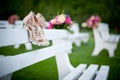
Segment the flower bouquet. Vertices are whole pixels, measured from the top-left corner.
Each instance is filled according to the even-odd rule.
[[[92,29],[97,27],[99,22],[101,21],[100,17],[98,16],[90,16],[92,17],[88,18],[86,22],[82,23],[83,28],[84,27],[88,26],[88,28],[92,28]]]
[[[15,14],[13,15],[12,15],[8,18],[8,22],[11,24],[15,24],[15,21],[18,20],[19,20],[19,16]]]
[[[8,19],[8,23],[14,28],[16,27],[16,23],[15,25],[16,20],[19,20],[19,16],[15,14],[11,15]]]
[[[73,22],[68,14],[61,14],[54,17],[54,18],[49,21],[47,27],[45,28],[50,29],[65,29],[69,31],[71,34],[72,32],[70,29],[71,25],[75,22]]]

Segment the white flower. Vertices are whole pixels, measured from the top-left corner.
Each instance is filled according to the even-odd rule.
[[[83,27],[87,27],[87,23],[85,22],[84,22],[80,25]]]
[[[59,15],[55,18],[57,22],[57,24],[61,24],[65,22],[66,16],[64,14],[60,14],[62,15]]]
[[[52,19],[50,22],[53,24],[56,24],[56,19]]]

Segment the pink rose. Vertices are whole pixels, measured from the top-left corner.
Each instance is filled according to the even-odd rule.
[[[89,28],[93,28],[97,27],[97,26],[100,21],[100,20],[99,16],[92,16],[87,20],[87,24]]]
[[[11,24],[15,24],[15,21],[19,19],[19,16],[15,14],[13,15],[12,15],[8,18],[8,22]]]
[[[71,20],[71,18],[70,17],[66,17],[65,23],[68,24],[70,24]]]
[[[57,26],[58,25],[64,23],[66,18],[64,14],[60,14],[62,15],[59,15],[55,17],[56,21]]]
[[[52,29],[54,25],[53,23],[49,22],[48,26],[46,28],[48,29]]]

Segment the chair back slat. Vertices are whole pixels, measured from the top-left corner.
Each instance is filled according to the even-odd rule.
[[[28,33],[26,29],[0,29],[0,47],[9,46],[9,45],[22,44],[30,42],[29,39]],[[68,35],[64,35],[62,34],[67,34],[67,31],[63,30],[44,30],[45,38],[48,40],[58,39],[62,38],[66,38],[67,36]]]
[[[110,36],[109,33],[109,28],[108,24],[104,23],[99,23],[98,28],[100,34],[103,40],[109,39],[107,38]]]
[[[25,30],[21,29],[0,29],[0,47],[12,45],[25,43],[29,42],[27,30],[23,29]]]

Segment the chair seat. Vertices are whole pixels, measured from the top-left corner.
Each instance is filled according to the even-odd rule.
[[[105,65],[100,66],[100,70],[99,67],[99,66],[95,64],[90,64],[92,65],[88,66],[88,69],[86,64],[85,64],[81,64],[71,72],[65,77],[64,78],[63,80],[107,80],[108,75],[109,71],[109,66]]]
[[[118,35],[111,35],[106,39],[104,40],[107,42],[116,43],[120,42],[119,41],[120,36]]]
[[[115,53],[115,49],[116,49],[119,42],[120,36],[120,35],[116,34],[110,34],[109,32],[109,28],[108,24],[104,23],[100,23],[97,28],[93,29],[94,38],[95,42],[95,47],[92,53],[93,56],[97,56],[103,49],[106,49],[108,51],[109,57],[114,57]]]

